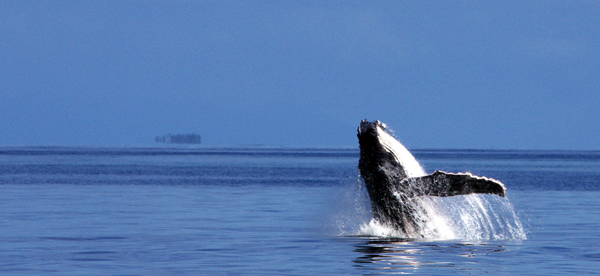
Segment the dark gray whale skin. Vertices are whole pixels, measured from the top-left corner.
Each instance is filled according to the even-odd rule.
[[[378,121],[369,122],[366,120],[362,120],[358,129],[358,137],[360,149],[360,156],[358,168],[361,176],[364,180],[370,198],[373,216],[379,223],[390,226],[408,235],[418,235],[427,216],[416,198],[420,196],[442,196],[440,197],[480,193],[494,194],[504,197],[506,193],[506,188],[501,182],[489,178],[473,176],[469,173],[449,173],[441,171],[436,171],[431,174],[419,177],[407,177],[407,173],[403,167],[398,161],[394,151],[382,145],[378,131],[385,131],[386,125]]]

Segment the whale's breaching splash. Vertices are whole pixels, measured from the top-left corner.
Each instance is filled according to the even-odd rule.
[[[371,223],[384,227],[405,238],[526,238],[523,229],[511,206],[507,201],[505,207],[495,209],[486,198],[470,194],[488,194],[499,199],[506,196],[506,188],[500,181],[489,178],[475,176],[469,173],[450,173],[438,171],[428,175],[409,151],[386,131],[386,125],[378,121],[370,122],[363,120],[358,129],[358,135],[360,150],[359,171],[365,183],[370,199],[373,218]],[[439,198],[468,194],[469,200],[440,203]],[[461,232],[469,234],[459,237],[454,233],[453,229],[462,228]],[[482,232],[488,232],[485,237],[478,236]],[[506,222],[507,212],[510,221]]]

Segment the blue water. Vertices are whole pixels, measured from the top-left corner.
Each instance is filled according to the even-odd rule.
[[[357,173],[358,149],[172,148],[65,148],[1,147],[0,155],[0,274],[5,275],[369,275],[406,274],[442,275],[453,274],[599,274],[600,267],[600,152],[582,151],[482,151],[417,150],[412,152],[429,173],[436,169],[456,172],[468,172],[501,180],[508,188],[508,199],[527,233],[525,238],[504,238],[433,240],[411,240],[400,237],[381,237],[365,235],[364,229],[369,220],[369,203]]]

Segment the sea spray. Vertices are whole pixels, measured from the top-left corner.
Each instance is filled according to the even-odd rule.
[[[424,237],[431,239],[454,239],[469,240],[492,239],[526,239],[525,231],[512,205],[508,199],[493,195],[479,194],[464,195],[451,197],[430,197],[424,196],[420,198],[422,206],[431,218],[426,222]]]
[[[526,232],[512,205],[507,199],[491,195],[475,194],[450,197],[431,197],[427,196],[419,197],[418,201],[427,216],[420,228],[419,236],[412,235],[408,236],[404,233],[381,223],[374,219],[366,222],[362,222],[357,231],[352,235],[380,237],[413,238],[428,240],[501,240],[526,239]]]
[[[429,240],[522,240],[527,238],[526,232],[513,206],[508,198],[485,194],[473,194],[448,197],[422,196],[413,199],[414,204],[418,204],[423,211],[420,214],[425,222],[421,226],[419,236],[409,236],[394,228],[380,223],[376,220],[371,218],[371,213],[368,195],[363,182],[358,175],[354,184],[335,198],[339,205],[334,218],[336,233],[342,236],[360,236],[394,238],[403,238]]]
[[[332,209],[336,210],[332,213],[330,226],[333,226],[333,234],[341,236],[362,236],[367,235],[372,236],[368,234],[361,234],[365,231],[360,230],[364,225],[368,224],[371,219],[371,209],[369,202],[368,193],[359,176],[352,181],[354,184],[346,186],[347,187],[332,195],[334,197]]]

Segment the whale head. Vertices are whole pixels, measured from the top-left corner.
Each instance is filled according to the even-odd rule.
[[[359,168],[364,177],[369,177],[370,172],[374,169],[387,169],[386,174],[393,173],[394,177],[403,178],[424,176],[425,172],[410,152],[387,131],[387,126],[378,120],[371,122],[363,119],[357,129],[360,149],[360,159]]]
[[[397,171],[398,177],[406,178],[407,176],[400,162],[396,152],[389,146],[389,141],[388,136],[392,137],[386,130],[386,125],[378,120],[376,121],[370,122],[366,120],[362,120],[358,128],[357,133],[360,149],[360,155],[359,168],[364,177],[368,178],[372,177],[371,173],[374,169],[378,169],[381,167],[392,168],[396,168],[400,169]]]
[[[418,232],[419,218],[415,216],[416,210],[408,197],[414,194],[414,188],[410,182],[402,181],[408,178],[421,176],[425,175],[424,171],[409,151],[386,130],[386,125],[379,121],[370,122],[366,120],[362,120],[357,130],[360,149],[359,170],[364,181],[370,198],[373,217],[382,223],[392,225],[406,233]]]

